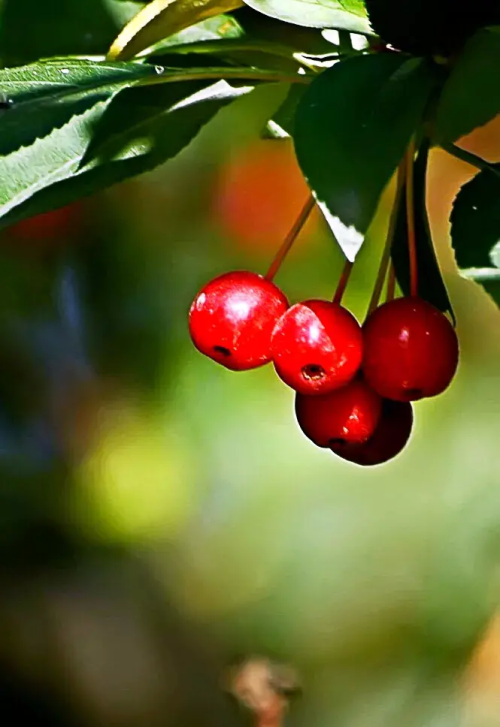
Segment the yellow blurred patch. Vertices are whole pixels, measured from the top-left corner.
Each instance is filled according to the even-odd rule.
[[[103,423],[96,435],[93,445],[77,471],[76,501],[72,503],[77,524],[86,536],[92,539],[119,542],[148,542],[173,538],[184,525],[191,510],[193,490],[188,455],[179,439],[152,415],[128,406],[115,408],[104,413]]]

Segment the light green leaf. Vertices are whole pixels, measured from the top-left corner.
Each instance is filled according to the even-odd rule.
[[[202,52],[202,46],[208,42],[222,42],[230,40],[240,38],[245,35],[244,31],[235,18],[228,14],[221,14],[190,26],[173,35],[167,37],[154,46],[153,53],[156,54],[160,53],[166,49],[170,51],[174,48],[180,52],[188,52],[194,46]]]
[[[463,277],[472,280],[481,285],[496,303],[496,304],[500,306],[500,269],[496,268],[468,268],[460,271]]]
[[[51,61],[43,61],[20,67],[9,68],[0,70],[0,93],[15,104],[36,99],[42,97],[66,94],[110,84],[130,82],[155,73],[155,69],[142,63],[132,62],[127,63],[119,62],[99,62],[70,58]]]
[[[362,34],[372,34],[363,0],[245,0],[246,4],[254,9],[274,18],[287,22],[307,27],[328,28],[336,28]]]
[[[115,97],[112,104],[100,104],[47,137],[0,160],[0,218],[0,226],[5,226],[34,215],[66,205],[77,199],[152,169],[179,153],[220,109],[237,98],[252,91],[251,87],[233,89],[223,80],[202,89],[198,83],[140,87],[127,89]],[[81,162],[94,138],[95,143],[84,167]],[[126,124],[130,113],[130,125]]]
[[[66,124],[72,116],[82,114],[99,102],[111,98],[117,91],[149,76],[157,76],[157,71],[154,66],[136,63],[100,63],[69,58],[61,61],[36,63],[17,68],[0,70],[0,90],[2,102],[11,104],[0,115],[0,154],[6,155],[22,146],[28,146],[36,139],[50,134],[52,130]]]
[[[0,216],[4,216],[10,211],[27,200],[38,191],[60,180],[68,177],[78,169],[79,163],[92,136],[94,127],[106,107],[107,102],[101,102],[79,116],[75,117],[63,127],[56,129],[48,136],[42,139],[37,139],[31,146],[22,148],[7,156],[0,158]]]
[[[108,56],[111,60],[121,59],[125,60],[133,57],[143,50],[152,46],[163,39],[201,21],[232,10],[243,5],[242,0],[153,0],[140,11],[125,27],[114,42],[109,51]]]
[[[439,144],[452,142],[467,134],[477,127],[486,123],[500,113],[500,28],[485,28],[471,38],[460,55],[442,92],[436,116],[435,137]]]

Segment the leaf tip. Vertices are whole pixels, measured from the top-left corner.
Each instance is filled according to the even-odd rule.
[[[366,236],[358,230],[352,225],[347,225],[343,223],[341,219],[330,211],[327,205],[324,201],[317,200],[317,204],[325,218],[337,242],[341,248],[345,256],[349,262],[354,262],[357,254],[362,246]]]

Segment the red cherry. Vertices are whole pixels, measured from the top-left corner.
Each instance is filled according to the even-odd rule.
[[[200,352],[231,370],[246,370],[258,367],[268,362],[271,357],[270,349],[271,335],[276,322],[288,307],[287,299],[278,287],[258,274],[245,271],[228,272],[216,278],[207,284],[196,296],[189,313],[189,330],[194,344]]]
[[[335,454],[348,461],[364,466],[371,466],[381,464],[395,458],[404,448],[410,437],[413,425],[413,408],[409,402],[402,402],[386,399],[382,401],[382,413],[378,424],[372,436],[364,444],[344,444],[334,443],[330,447]]]
[[[378,424],[381,414],[382,400],[362,379],[356,379],[343,388],[323,395],[306,396],[297,392],[295,402],[295,411],[298,423],[305,435],[314,442],[317,446],[325,448],[342,444],[360,444],[366,442],[373,434]]]
[[[364,326],[364,374],[368,383],[383,397],[401,401],[410,401],[441,394],[449,385],[457,369],[459,352],[458,340],[454,328],[445,316],[431,304],[415,296],[393,300],[379,307],[369,316]]]
[[[343,386],[353,378],[361,365],[363,353],[363,338],[361,328],[352,314],[340,305],[322,300],[310,300],[291,306],[280,319],[273,332],[271,345],[272,357],[277,374],[288,385],[300,393],[308,395],[315,394],[323,394]]]

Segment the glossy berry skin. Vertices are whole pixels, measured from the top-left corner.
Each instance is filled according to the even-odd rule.
[[[297,421],[304,434],[319,447],[344,446],[348,444],[361,444],[367,441],[373,434],[380,419],[382,407],[382,399],[361,379],[357,378],[346,386],[324,395],[306,396],[297,392],[295,402],[295,410]]]
[[[361,364],[363,355],[363,336],[359,324],[350,312],[338,304],[321,300],[309,300],[292,306],[280,319],[273,332],[271,347],[273,362],[278,376],[290,387],[305,395],[320,395],[337,389],[348,383],[356,374]]]
[[[449,386],[457,369],[459,353],[458,341],[454,328],[445,316],[427,301],[414,297],[395,299],[379,307],[369,316],[364,326],[364,356],[363,369],[366,380],[382,397],[402,401],[411,401],[438,395]]]
[[[346,460],[362,466],[372,466],[381,464],[393,459],[403,450],[409,439],[413,428],[413,409],[411,403],[395,401],[384,399],[382,403],[382,410],[379,422],[372,436],[364,444],[345,444],[333,443],[331,448],[334,453]]]
[[[211,281],[197,294],[189,313],[189,331],[194,344],[200,352],[229,369],[237,371],[253,369],[265,364],[271,359],[270,346],[272,332],[277,321],[288,307],[287,299],[278,287],[258,274],[245,271],[237,271],[224,274]]]

